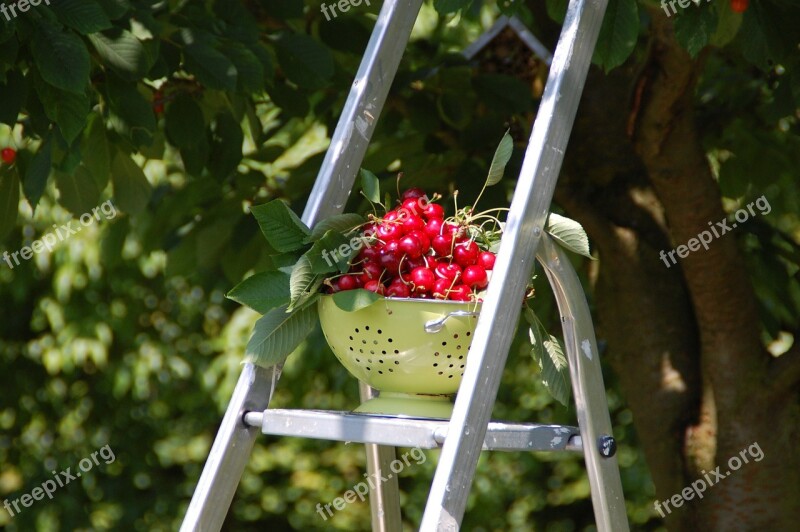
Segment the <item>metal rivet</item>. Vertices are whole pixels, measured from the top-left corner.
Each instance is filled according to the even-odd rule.
[[[617,446],[615,440],[612,436],[605,435],[598,438],[598,450],[602,457],[608,458],[612,457],[616,454]]]

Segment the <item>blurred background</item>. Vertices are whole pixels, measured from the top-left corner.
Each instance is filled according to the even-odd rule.
[[[256,313],[224,298],[240,280],[269,266],[271,253],[247,207],[281,197],[301,213],[382,3],[360,4],[328,20],[315,0],[212,0],[205,2],[134,0],[64,0],[0,22],[0,146],[16,151],[0,168],[0,252],[13,253],[111,200],[116,210],[20,264],[0,264],[0,500],[14,500],[108,444],[116,456],[15,515],[0,509],[0,526],[8,530],[177,530],[235,383]],[[611,0],[552,209],[584,223],[599,262],[574,258],[595,315],[629,519],[633,529],[784,530],[800,516],[797,445],[800,311],[800,226],[798,108],[800,98],[799,9],[789,1],[754,0],[742,15],[726,0],[700,3],[668,17],[656,1]],[[425,1],[363,165],[381,177],[383,190],[395,190],[396,174],[403,171],[402,188],[417,186],[467,203],[478,195],[498,140],[510,128],[516,147],[504,181],[484,194],[481,208],[508,206],[547,74],[547,58],[532,50],[530,38],[509,27],[482,38],[501,14],[516,16],[547,49],[554,50],[567,1]],[[368,530],[369,506],[358,501],[324,522],[315,511],[363,479],[365,460],[362,446],[264,436],[259,439],[228,516],[226,530]],[[595,529],[586,470],[579,455],[482,454],[462,527],[471,531]],[[318,328],[288,360],[271,406],[350,410],[358,405],[357,384],[335,360]],[[575,424],[575,411],[554,401],[539,382],[525,328],[521,326],[508,360],[493,417],[504,420]],[[755,440],[761,442],[766,458],[726,480],[704,500],[663,518],[652,507]],[[772,208],[668,269],[658,257],[763,194]],[[439,453],[399,474],[405,527],[418,527]],[[557,311],[543,275],[536,278],[535,311],[551,332],[559,335]],[[354,194],[346,210],[363,212],[368,205]]]

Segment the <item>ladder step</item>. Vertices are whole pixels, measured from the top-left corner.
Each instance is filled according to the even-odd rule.
[[[412,418],[334,411],[289,409],[268,409],[263,412],[247,412],[243,419],[248,426],[260,426],[263,434],[300,437],[347,442],[370,443],[399,447],[440,448],[448,435],[449,421],[432,419]],[[519,451],[583,451],[579,428],[569,426],[491,421],[488,427],[482,450]]]

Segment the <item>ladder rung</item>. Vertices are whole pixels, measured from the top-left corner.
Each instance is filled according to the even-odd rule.
[[[449,421],[443,420],[397,417],[334,411],[287,409],[268,409],[263,412],[247,412],[243,419],[248,426],[260,426],[264,434],[301,437],[336,441],[368,443],[401,447],[416,447],[430,449],[441,447],[447,435]],[[489,423],[483,446],[483,450],[521,451],[568,451],[583,452],[580,434],[578,427],[524,423],[511,423],[493,421]]]

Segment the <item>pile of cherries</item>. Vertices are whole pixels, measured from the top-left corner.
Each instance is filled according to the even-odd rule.
[[[488,286],[488,272],[493,269],[496,257],[494,253],[481,249],[469,235],[467,226],[446,221],[443,206],[428,201],[424,191],[418,188],[410,188],[401,195],[401,206],[387,212],[382,218],[374,218],[362,228],[363,241],[368,242],[352,262],[349,272],[330,281],[330,287],[334,292],[363,288],[388,297],[469,301],[477,298],[476,292]]]

